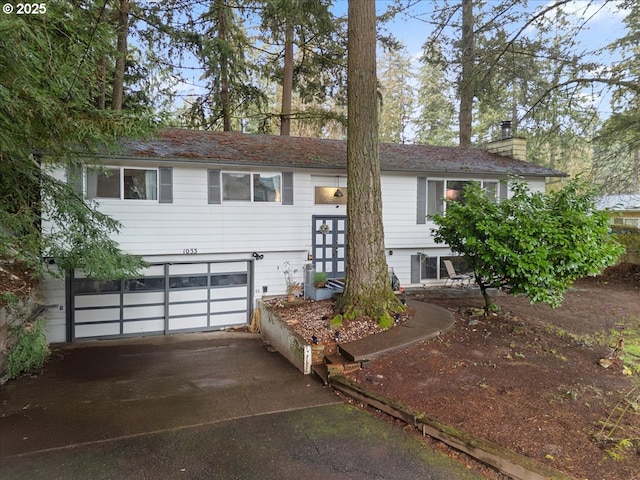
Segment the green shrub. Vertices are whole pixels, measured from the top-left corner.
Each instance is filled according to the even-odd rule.
[[[328,276],[325,272],[315,272],[313,276],[313,281],[315,286],[318,287],[323,286],[326,284]]]
[[[39,317],[33,321],[25,323],[21,325],[10,327],[10,337],[13,337],[13,347],[10,348],[7,358],[7,375],[10,380],[24,374],[34,374],[39,372],[42,368],[46,359],[50,353],[49,345],[46,340],[45,329],[45,321],[44,317]]]
[[[618,262],[640,264],[640,232],[631,232],[627,233],[618,233],[615,235],[618,242],[626,248],[626,252],[618,258]]]

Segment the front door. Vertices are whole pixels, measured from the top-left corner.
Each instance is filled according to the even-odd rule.
[[[344,278],[345,274],[346,260],[346,242],[347,216],[321,216],[317,215],[312,217],[313,259],[313,264],[317,272],[323,272],[327,273],[328,278]]]

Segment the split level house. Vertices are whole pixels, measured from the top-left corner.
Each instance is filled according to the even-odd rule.
[[[123,224],[116,239],[124,252],[140,255],[150,264],[137,279],[105,281],[88,278],[80,271],[68,272],[65,279],[47,279],[42,286],[46,304],[57,306],[47,310],[49,342],[214,330],[249,324],[256,300],[262,297],[286,293],[283,266],[287,261],[301,283],[306,263],[334,278],[343,278],[347,261],[345,247],[349,225],[347,207],[348,190],[346,141],[308,138],[166,129],[150,140],[122,140],[118,154],[100,159],[107,170],[97,170],[88,164],[81,175],[60,171],[55,174],[74,179],[76,188],[99,203],[99,209]],[[388,264],[404,287],[443,282],[448,277],[442,261],[453,256],[447,247],[433,242],[431,215],[446,210],[445,199],[456,199],[467,182],[479,182],[496,202],[510,194],[502,181],[515,174],[527,181],[533,191],[544,191],[546,178],[565,175],[560,172],[525,162],[524,139],[504,138],[491,144],[489,151],[470,148],[380,144],[381,177],[385,247]]]

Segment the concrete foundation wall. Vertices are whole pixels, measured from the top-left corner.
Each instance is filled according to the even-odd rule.
[[[304,374],[310,374],[312,362],[312,350],[310,345],[306,343],[304,339],[290,328],[284,321],[268,308],[266,304],[260,300],[257,307],[260,311],[260,329],[263,340],[268,343],[274,348]]]

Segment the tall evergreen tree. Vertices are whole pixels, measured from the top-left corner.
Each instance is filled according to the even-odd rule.
[[[415,94],[412,82],[414,76],[411,69],[411,63],[405,48],[398,50],[387,49],[380,65],[381,69],[379,80],[381,94],[380,131],[380,142],[406,143],[408,135],[408,128],[413,115]]]
[[[418,114],[414,122],[416,127],[415,143],[448,146],[455,146],[457,138],[455,126],[456,122],[455,115],[456,109],[453,103],[454,87],[446,77],[445,72],[437,66],[440,62],[436,60],[440,55],[440,49],[433,44],[431,50],[425,51],[421,67],[417,77],[418,81],[417,102]],[[432,57],[435,61],[429,61]]]
[[[82,268],[90,275],[101,276],[131,275],[143,264],[139,259],[122,254],[111,236],[118,231],[119,224],[96,210],[94,204],[83,198],[63,180],[49,175],[51,165],[68,166],[74,180],[78,180],[78,151],[88,155],[100,148],[109,148],[114,138],[143,134],[152,128],[152,124],[140,115],[132,115],[125,111],[100,110],[95,105],[96,93],[100,91],[100,78],[96,74],[101,59],[109,56],[115,38],[113,30],[100,19],[98,12],[78,8],[71,2],[52,2],[47,4],[47,15],[0,16],[0,256],[13,258],[38,270],[42,268],[42,255],[52,257],[61,269]],[[48,231],[41,230],[42,220],[55,227]]]
[[[330,10],[331,2],[326,0],[312,0],[304,2],[294,0],[256,1],[260,8],[262,40],[271,55],[263,65],[264,74],[277,82],[281,89],[280,124],[280,133],[286,135],[291,132],[292,123],[299,119],[303,123],[310,119],[309,112],[292,111],[293,99],[297,93],[300,105],[311,104],[316,106],[312,110],[315,116],[312,120],[316,123],[325,119],[330,122],[336,118],[328,109],[322,109],[323,104],[328,98],[345,96],[340,91],[344,86],[345,64],[345,39],[343,29],[344,25],[335,18]]]
[[[596,141],[596,149],[593,170],[595,181],[608,193],[640,193],[640,86],[640,25],[640,5],[636,2],[629,2],[628,13],[625,18],[626,34],[607,48],[610,52],[620,54],[623,58],[610,71],[611,84],[615,86],[611,96],[612,114],[598,134]]]
[[[374,0],[349,0],[348,9],[348,123],[347,153],[348,173],[348,211],[346,283],[344,292],[336,306],[337,311],[349,320],[365,315],[375,319],[383,326],[390,327],[394,321],[388,311],[399,311],[403,308],[392,291],[385,255],[378,141],[378,109],[376,91],[376,17]]]

